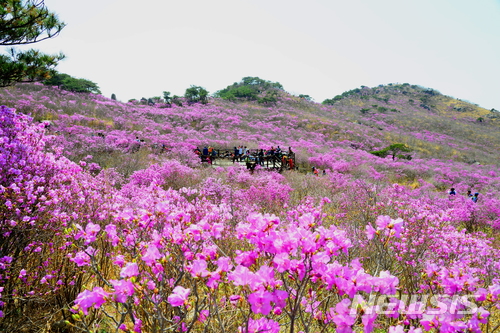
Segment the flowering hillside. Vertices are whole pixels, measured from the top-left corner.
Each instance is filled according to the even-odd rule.
[[[206,103],[180,106],[126,104],[91,94],[74,94],[34,83],[1,89],[0,130],[0,332],[293,332],[498,332],[500,326],[500,169],[497,158],[500,138],[496,113],[415,86],[403,85],[359,89],[329,101],[330,105],[318,104],[280,91],[276,104],[265,105],[250,101],[234,102],[213,98]],[[231,151],[235,145],[264,150],[279,146],[284,150],[294,149],[298,168],[277,173],[257,166],[252,173],[237,162],[215,160],[213,167],[201,162],[193,148],[206,146]],[[467,189],[480,194],[473,201],[466,193]],[[311,172],[311,167],[324,171],[317,175]],[[457,194],[447,194],[452,186]]]
[[[487,110],[476,105],[443,95],[434,90],[407,84],[392,84],[373,88],[362,87],[361,89],[354,89],[325,102],[337,109],[349,111],[353,114],[358,114],[358,121],[366,125],[376,127],[386,132],[384,136],[390,142],[404,142],[420,152],[423,156],[445,158],[472,163],[476,161],[488,163],[497,163],[496,153],[500,147],[500,111],[494,109]]]

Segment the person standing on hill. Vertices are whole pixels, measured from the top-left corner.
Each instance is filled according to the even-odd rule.
[[[236,147],[234,147],[233,158],[233,163],[234,163],[238,160],[239,154],[239,149]]]
[[[452,187],[448,193],[450,195],[456,195],[456,192],[454,188]]]
[[[264,153],[263,149],[259,149],[261,150],[258,153],[258,157],[257,161],[259,165],[263,165],[264,155]]]
[[[241,162],[244,158],[244,150],[243,146],[239,146],[239,158],[240,156],[239,162]]]
[[[477,203],[479,193],[477,192],[475,192],[473,196],[472,195],[471,200],[475,203]]]

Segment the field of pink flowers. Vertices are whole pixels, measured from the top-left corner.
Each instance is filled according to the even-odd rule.
[[[172,107],[125,104],[94,95],[69,93],[35,84],[2,89],[0,116],[0,331],[11,332],[311,332],[500,332],[500,174],[494,140],[482,149],[476,148],[499,132],[492,125],[470,138],[449,138],[434,125],[426,132],[410,117],[385,119],[374,125],[368,123],[384,116],[350,112],[349,108],[319,105],[284,93],[273,107],[211,99],[208,105]],[[277,173],[257,168],[253,174],[240,165],[205,167],[194,155],[193,148],[208,145],[229,150],[242,144],[252,148],[293,147],[300,170]],[[411,145],[414,138],[412,160],[376,157],[368,152],[398,141]],[[468,189],[480,193],[477,203],[465,195]],[[327,171],[318,177],[309,172],[312,166]],[[463,163],[472,159],[497,162],[477,164]],[[456,145],[456,154],[445,148],[446,141]],[[471,121],[463,119],[464,134]],[[453,186],[458,195],[446,193]]]

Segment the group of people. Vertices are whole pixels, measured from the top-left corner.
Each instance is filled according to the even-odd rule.
[[[472,200],[472,201],[476,203],[478,199],[479,193],[477,192],[476,191],[473,195],[471,191],[472,190],[468,190],[466,196]],[[453,195],[453,196],[457,194],[455,188],[452,187],[448,193],[449,195]]]
[[[248,169],[254,169],[256,165],[264,166],[266,162],[274,167],[281,161],[281,167],[292,170],[295,168],[295,156],[290,146],[287,151],[282,150],[280,146],[275,147],[273,146],[269,149],[259,149],[251,150],[244,146],[234,147],[232,153],[228,150],[222,152],[217,150],[210,146],[205,146],[201,151],[198,147],[193,151],[201,158],[202,162],[207,162],[211,165],[215,158],[231,158],[233,163],[240,162],[246,162]]]
[[[199,156],[200,156],[202,162],[207,162],[208,164],[212,164],[214,159],[217,155],[217,151],[211,146],[205,146],[201,151],[197,146],[194,150],[194,152]]]
[[[278,145],[275,149],[272,145],[270,149],[258,149],[253,152],[245,146],[240,146],[238,147],[234,147],[233,151],[232,158],[233,163],[240,161],[246,162],[247,169],[253,170],[256,165],[264,166],[266,161],[268,167],[272,162],[272,167],[277,167],[276,162],[281,160],[281,169],[286,169],[293,170],[295,166],[294,154],[290,146],[287,151],[283,151]]]
[[[240,161],[244,161],[247,156],[260,157],[262,158],[268,156],[276,156],[280,158],[284,155],[291,156],[294,154],[290,146],[288,149],[288,152],[284,152],[278,145],[275,149],[273,145],[271,148],[266,150],[262,149],[256,151],[252,153],[246,146],[237,146],[239,147],[234,147],[233,152],[233,162]]]
[[[319,172],[320,173],[319,169],[313,166],[312,168],[312,172],[315,176],[319,176]],[[322,173],[323,176],[327,175],[326,174],[326,170],[323,170]]]

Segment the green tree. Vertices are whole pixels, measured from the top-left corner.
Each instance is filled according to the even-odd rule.
[[[308,101],[312,101],[314,99],[311,96],[303,94],[299,94],[299,96],[298,97],[302,99],[304,99]]]
[[[225,88],[216,92],[213,96],[232,101],[239,100],[257,100],[268,101],[267,95],[270,91],[283,90],[283,86],[278,82],[273,82],[261,79],[257,77],[244,77],[240,82],[236,82],[232,85]],[[277,97],[277,94],[274,94],[273,97]]]
[[[100,90],[97,84],[89,80],[85,79],[81,79],[75,78],[67,74],[54,72],[51,78],[44,81],[44,84],[53,86],[57,86],[61,89],[73,92],[79,92],[101,94]]]
[[[30,44],[45,40],[57,36],[66,24],[58,20],[57,15],[49,11],[46,7],[43,0],[0,0],[1,5],[0,10],[0,46],[10,46]],[[59,61],[64,58],[64,54],[52,55],[48,55],[33,49],[25,51],[18,51],[14,49],[9,49],[5,55],[0,55],[0,86],[6,86],[14,84],[16,82],[24,82],[43,81],[50,77],[53,70]]]
[[[360,88],[356,88],[345,92],[330,99],[326,99],[321,103],[324,105],[333,105],[337,102],[347,97],[356,95],[359,97],[361,97],[362,91]]]
[[[70,75],[63,73],[53,73],[51,77],[48,79],[44,81],[44,84],[54,86],[58,86],[56,87],[62,88],[63,85],[65,80],[69,79],[72,77]]]
[[[258,102],[265,105],[271,105],[276,104],[277,100],[278,101],[277,97],[278,95],[276,90],[272,90],[274,91],[267,91],[265,95],[262,97],[258,99]]]
[[[237,88],[231,89],[225,93],[223,99],[234,101],[237,99],[256,100],[257,100],[258,96],[258,94],[256,90],[251,87],[247,86],[238,86]]]
[[[176,95],[175,94],[172,98],[172,103],[177,104],[175,105],[180,106],[184,105],[182,103],[181,97]]]
[[[392,160],[395,160],[396,157],[402,158],[411,159],[411,155],[402,155],[399,153],[406,152],[411,152],[411,148],[405,144],[400,143],[396,143],[389,146],[383,149],[378,151],[374,151],[370,152],[372,154],[376,156],[384,158],[388,156],[388,155],[392,155]]]
[[[97,84],[89,80],[85,79],[80,79],[72,78],[70,79],[65,81],[62,87],[64,89],[72,92],[76,92],[91,93],[100,94],[101,93],[99,88]]]
[[[340,95],[338,95],[330,99],[326,99],[321,103],[324,105],[333,105],[336,103],[334,102],[340,101],[343,97]]]
[[[43,0],[1,0],[2,6],[0,9],[0,45],[21,45],[34,43],[57,36],[64,27],[65,23],[59,21],[57,15],[51,12],[46,8]]]
[[[115,94],[113,93],[112,92],[111,98],[112,100],[116,100],[117,99]]]
[[[208,94],[209,94],[207,90],[199,86],[196,86],[192,85],[191,87],[186,89],[185,94],[184,96],[188,103],[189,104],[198,103],[207,104],[208,102]]]
[[[283,86],[278,82],[273,82],[258,78],[259,77],[244,77],[242,80],[242,84],[245,85],[256,86],[260,86],[264,88],[274,88],[278,89],[283,90]]]
[[[11,48],[6,55],[0,55],[0,86],[5,87],[13,84],[17,82],[29,82],[42,81],[50,78],[58,61],[63,59],[65,55],[47,55],[33,49],[27,51],[21,52]]]
[[[171,93],[167,91],[163,91],[163,98],[165,102],[168,106],[171,106],[172,100]]]

